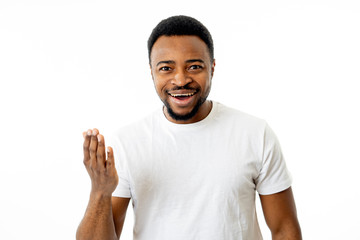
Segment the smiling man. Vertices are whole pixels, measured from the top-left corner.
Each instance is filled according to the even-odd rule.
[[[149,58],[152,78],[157,93],[163,103],[163,107],[146,118],[118,131],[115,135],[114,139],[106,157],[104,137],[95,129],[84,132],[84,163],[91,178],[92,186],[88,207],[77,232],[77,239],[118,239],[121,233],[129,200],[132,199],[135,218],[134,227],[134,239],[149,240],[202,240],[257,240],[262,238],[257,219],[255,205],[256,191],[259,194],[265,218],[274,239],[302,239],[291,188],[291,179],[286,167],[277,138],[266,122],[262,120],[208,99],[215,67],[213,43],[210,33],[200,22],[190,17],[176,16],[161,21],[154,29],[148,41]]]
[[[156,90],[165,107],[165,116],[172,122],[181,124],[198,122],[206,117],[211,109],[211,102],[206,100],[211,88],[211,80],[213,75],[215,64],[215,60],[211,58],[206,44],[197,36],[169,36],[163,35],[157,39],[155,43],[152,47],[152,51],[150,59],[151,70]]]

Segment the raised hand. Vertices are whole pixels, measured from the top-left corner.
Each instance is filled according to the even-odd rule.
[[[105,142],[104,138],[97,129],[90,130],[90,128],[87,132],[83,132],[84,142],[83,147],[84,155],[84,159],[83,161],[91,180],[92,185],[91,194],[99,194],[103,196],[111,196],[116,187],[118,183],[118,176],[115,167],[113,149],[110,147],[107,148],[107,159],[105,152]]]

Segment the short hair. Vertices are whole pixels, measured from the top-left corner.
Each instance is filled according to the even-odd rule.
[[[152,48],[157,39],[162,36],[176,36],[193,35],[197,36],[204,41],[208,48],[211,61],[213,61],[214,57],[214,51],[213,40],[211,35],[207,28],[199,21],[194,18],[187,16],[181,15],[173,16],[163,20],[154,28],[148,40],[148,54],[150,64],[151,62],[151,58],[150,60]]]

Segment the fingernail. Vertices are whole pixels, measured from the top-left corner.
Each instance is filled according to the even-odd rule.
[[[108,146],[107,148],[107,153],[111,152],[110,151],[110,148]]]
[[[97,132],[96,134],[96,130],[93,130],[92,132],[93,136],[96,136]]]
[[[98,142],[102,142],[101,141],[100,135],[97,135]]]
[[[92,131],[90,130],[89,131],[88,129],[87,134],[89,137],[92,133]]]

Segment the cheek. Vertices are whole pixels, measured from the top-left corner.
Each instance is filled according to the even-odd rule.
[[[160,94],[164,92],[164,89],[166,85],[166,81],[162,80],[164,79],[157,78],[156,76],[154,77],[153,78],[153,82],[156,90],[158,94]]]
[[[201,85],[204,90],[204,91],[211,87],[211,85],[212,79],[210,75],[207,74],[205,75],[201,78],[201,83],[198,84],[202,84]]]

